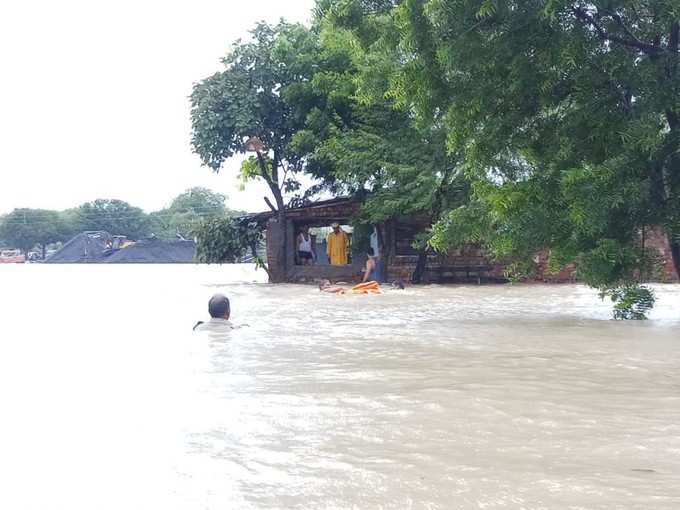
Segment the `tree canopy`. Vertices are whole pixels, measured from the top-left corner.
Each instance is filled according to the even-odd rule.
[[[173,199],[168,210],[180,213],[187,213],[192,212],[198,214],[206,214],[218,216],[222,215],[226,213],[226,208],[225,204],[226,196],[202,187],[193,187],[182,193]]]
[[[242,161],[241,175],[244,180],[259,178],[266,182],[276,202],[269,206],[281,212],[285,210],[284,194],[297,192],[301,185],[296,177],[305,169],[305,162],[291,145],[292,138],[303,125],[304,119],[292,104],[298,106],[306,101],[307,84],[313,72],[316,38],[302,25],[282,22],[274,26],[260,22],[251,32],[252,37],[248,42],[237,41],[223,61],[225,69],[203,80],[196,85],[191,96],[192,111],[193,148],[206,166],[218,172],[226,160],[236,154],[244,154],[248,151],[257,153]]]
[[[194,187],[187,190],[173,199],[169,207],[150,213],[149,218],[153,234],[162,239],[174,239],[179,236],[185,238],[193,237],[196,229],[202,221],[229,216],[237,213],[228,209],[225,204],[226,196],[201,187]]]
[[[205,164],[217,172],[228,157],[254,147],[258,152],[241,165],[244,178],[260,177],[269,184],[281,215],[285,209],[283,193],[299,190],[299,181],[288,178],[304,171],[317,180],[320,189],[364,198],[363,219],[371,223],[399,214],[424,211],[431,213],[432,228],[423,234],[428,246],[442,252],[467,243],[481,244],[496,259],[529,261],[538,250],[548,250],[553,268],[576,260],[580,278],[623,304],[631,300],[652,306],[634,284],[648,275],[655,258],[644,246],[645,230],[660,227],[668,234],[676,267],[680,269],[680,87],[678,73],[680,12],[676,0],[648,0],[587,2],[534,0],[502,2],[494,0],[317,0],[312,29],[290,24],[256,25],[249,42],[238,41],[224,60],[225,69],[197,84],[192,95],[193,146]]]
[[[127,202],[115,199],[98,199],[83,204],[77,208],[77,219],[80,231],[104,230],[113,235],[124,235],[136,240],[147,236],[151,233],[149,219],[142,209],[132,206]]]
[[[193,237],[196,227],[206,219],[230,217],[239,213],[226,208],[226,196],[205,188],[195,187],[187,190],[173,199],[169,207],[147,214],[141,209],[121,200],[97,199],[77,207],[61,211],[22,208],[0,217],[0,246],[18,248],[27,251],[39,245],[43,247],[47,244],[63,242],[84,231],[106,231],[113,235],[124,235],[136,240],[152,235],[162,239],[174,239],[179,235],[186,238]]]
[[[639,279],[652,259],[641,243],[646,227],[662,226],[669,235],[676,268],[680,269],[680,149],[678,53],[678,6],[676,1],[589,2],[545,1],[440,0],[436,2],[421,0],[386,1],[346,0],[342,2],[317,2],[322,22],[349,36],[357,69],[356,96],[370,103],[390,97],[421,130],[444,130],[448,155],[455,155],[472,191],[468,202],[449,209],[434,226],[430,245],[441,251],[470,242],[481,243],[493,256],[527,259],[539,249],[550,249],[554,266],[576,259],[581,279],[606,291]]]
[[[64,225],[58,213],[50,210],[21,208],[14,210],[5,216],[0,223],[0,238],[12,247],[19,248],[22,252],[27,253],[36,246],[44,248],[47,244],[63,240],[64,236]]]

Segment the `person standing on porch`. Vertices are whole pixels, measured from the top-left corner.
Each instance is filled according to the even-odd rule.
[[[327,241],[327,256],[331,265],[344,265],[348,264],[349,239],[347,235],[340,227],[339,223],[333,223],[331,226],[333,230],[328,236]]]
[[[298,257],[302,265],[312,265],[316,257],[311,236],[308,227],[304,227],[298,236]]]
[[[372,281],[380,284],[384,283],[382,276],[382,273],[380,265],[380,259],[375,253],[373,248],[369,247],[367,251],[367,258],[366,265],[363,278],[362,283],[370,282]]]

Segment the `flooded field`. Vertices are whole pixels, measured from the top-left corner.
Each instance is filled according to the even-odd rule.
[[[13,509],[472,509],[680,509],[680,286],[657,286],[658,304],[649,322],[620,324],[609,320],[610,306],[583,286],[437,286],[413,288],[374,296],[328,295],[306,286],[272,286],[262,283],[263,275],[245,266],[0,266],[0,508]],[[205,320],[207,299],[216,291],[231,298],[233,322],[244,326],[223,339],[190,331],[197,320]]]

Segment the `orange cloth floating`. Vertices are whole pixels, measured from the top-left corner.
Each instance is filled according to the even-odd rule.
[[[362,283],[356,285],[350,289],[350,292],[354,294],[363,294],[376,293],[380,293],[380,288],[378,283],[374,281]]]

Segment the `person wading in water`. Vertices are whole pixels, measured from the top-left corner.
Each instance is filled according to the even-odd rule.
[[[222,294],[214,294],[208,304],[208,310],[211,318],[208,322],[199,321],[193,328],[194,331],[200,331],[219,332],[234,329],[234,327],[229,320],[230,316],[230,303],[228,298]]]
[[[383,283],[380,260],[378,256],[376,256],[373,247],[368,247],[367,252],[368,257],[367,259],[363,277],[362,282],[369,282],[373,281],[379,283],[379,284]]]

